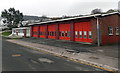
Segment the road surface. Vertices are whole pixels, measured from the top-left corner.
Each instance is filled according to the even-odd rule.
[[[81,64],[74,62],[58,57],[48,54],[41,52],[35,51],[29,48],[25,47],[15,44],[5,41],[7,40],[3,38],[3,40],[1,40],[0,41],[2,41],[2,50],[3,48],[2,53],[2,70],[5,71],[100,71],[102,70],[93,67]]]

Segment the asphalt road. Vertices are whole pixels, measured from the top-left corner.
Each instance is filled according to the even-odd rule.
[[[41,52],[35,51],[29,48],[25,47],[15,44],[5,41],[7,39],[3,39],[3,40],[0,40],[1,41],[2,41],[2,50],[3,48],[2,53],[2,70],[5,71],[100,71],[102,70],[93,67],[81,64],[74,62],[58,57],[48,54]]]

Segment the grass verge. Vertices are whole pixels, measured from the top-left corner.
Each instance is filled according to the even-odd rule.
[[[2,35],[4,36],[8,36],[12,33],[10,32],[2,32]]]

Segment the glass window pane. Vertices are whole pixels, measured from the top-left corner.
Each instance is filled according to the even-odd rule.
[[[84,31],[84,38],[87,38],[87,33],[88,32]]]
[[[78,31],[75,31],[75,37],[78,38]]]
[[[52,36],[54,36],[54,32],[52,32]]]
[[[79,31],[80,38],[82,38],[82,31]]]
[[[61,36],[61,32],[59,30],[58,35]]]
[[[67,32],[67,37],[70,37],[70,31]]]
[[[63,36],[67,37],[67,31],[65,31],[65,35]]]
[[[110,25],[110,27],[108,27],[108,33],[109,35],[113,35],[113,29]]]
[[[119,29],[120,28],[116,27],[116,35],[119,35]]]
[[[93,32],[89,31],[89,36],[90,40],[92,37],[92,33]]]
[[[62,35],[64,38],[64,31],[62,31]]]

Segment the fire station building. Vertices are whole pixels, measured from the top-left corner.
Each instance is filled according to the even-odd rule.
[[[116,43],[120,42],[120,40],[118,40],[120,37],[119,33],[120,25],[120,14],[118,12],[114,12],[114,13],[105,14],[101,14],[89,15],[77,17],[71,18],[62,19],[50,21],[38,23],[35,23],[30,25],[31,27],[31,37],[43,38],[50,39],[66,40],[71,41],[86,43],[96,44],[100,45],[100,44],[102,45]]]

